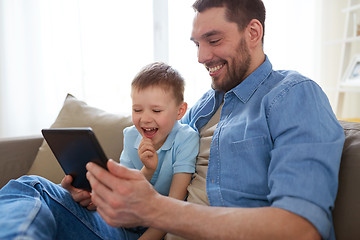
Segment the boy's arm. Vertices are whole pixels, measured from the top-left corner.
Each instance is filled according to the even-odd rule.
[[[187,188],[190,183],[192,177],[192,173],[177,173],[173,175],[172,181],[169,193],[169,197],[176,198],[174,199],[184,200],[187,194]]]
[[[184,200],[187,194],[187,187],[189,184],[191,180],[192,174],[190,173],[177,173],[173,175],[173,176],[169,194],[169,197],[176,198],[174,199]],[[149,239],[162,239],[166,233],[158,230],[154,228],[150,228],[138,239],[142,240]]]

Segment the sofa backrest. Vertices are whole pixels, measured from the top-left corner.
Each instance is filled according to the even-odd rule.
[[[91,127],[100,143],[107,157],[119,162],[119,160],[123,144],[123,132],[124,128],[132,125],[131,117],[127,115],[114,114],[94,107],[87,104],[86,102],[79,100],[70,94],[68,94],[64,102],[64,104],[51,128],[85,127]],[[56,183],[60,183],[65,174],[53,154],[45,140],[40,148],[32,165],[27,174],[34,175],[39,175],[48,179]]]
[[[336,238],[338,240],[343,240],[360,239],[360,123],[349,122],[345,121],[340,121],[340,123],[344,129],[345,135],[345,142],[342,155],[339,176],[339,187],[334,209],[333,212],[333,216]]]

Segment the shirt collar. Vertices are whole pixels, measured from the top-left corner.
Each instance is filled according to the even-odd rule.
[[[181,126],[181,125],[177,120],[174,125],[172,130],[166,139],[164,143],[157,152],[164,151],[171,149],[175,140],[175,138],[177,131]],[[137,149],[138,149],[142,138],[141,134],[138,134],[138,136],[135,142],[134,143],[134,148]]]
[[[265,61],[252,73],[242,82],[234,88],[227,93],[232,92],[244,103],[245,103],[250,99],[254,92],[258,89],[261,84],[265,81],[272,71],[272,65],[267,56],[265,54]]]

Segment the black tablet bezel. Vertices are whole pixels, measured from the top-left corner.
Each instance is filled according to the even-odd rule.
[[[71,175],[73,179],[72,185],[77,188],[83,189],[91,192],[91,187],[86,177],[86,164],[91,161],[99,165],[105,169],[107,169],[106,164],[108,160],[103,150],[94,133],[90,127],[84,128],[56,128],[42,129],[43,136],[66,175]]]

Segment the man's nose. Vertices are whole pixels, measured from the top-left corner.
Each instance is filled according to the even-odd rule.
[[[209,46],[199,45],[198,48],[198,62],[202,64],[203,64],[212,60],[213,54]]]

